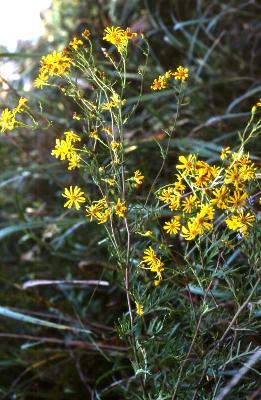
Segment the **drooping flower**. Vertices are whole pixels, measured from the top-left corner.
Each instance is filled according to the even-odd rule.
[[[120,198],[118,198],[116,205],[115,204],[114,208],[116,215],[122,218],[124,218],[126,214],[127,207],[126,206],[126,201],[122,202]]]
[[[79,135],[72,131],[68,131],[64,133],[65,137],[66,137],[67,141],[75,142],[79,141],[79,142],[81,141],[81,137]]]
[[[137,169],[134,173],[134,176],[129,179],[133,181],[134,181],[134,187],[140,187],[142,185],[144,178],[144,177],[140,171],[138,170]]]
[[[162,273],[164,270],[164,264],[161,259],[161,258],[157,256],[155,252],[151,246],[150,245],[148,249],[145,249],[143,258],[141,264],[147,264],[149,270],[150,268],[151,272],[157,273],[156,274],[156,280],[158,280],[158,285],[162,279]]]

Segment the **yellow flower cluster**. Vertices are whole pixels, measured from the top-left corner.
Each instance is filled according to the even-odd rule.
[[[127,210],[126,203],[122,202],[120,198],[117,199],[117,203],[110,206],[106,198],[103,198],[97,201],[93,201],[90,205],[86,207],[86,216],[91,219],[89,220],[91,221],[95,220],[99,223],[97,224],[102,224],[108,222],[109,218],[113,211],[114,211],[117,216],[123,218],[124,218]]]
[[[12,110],[6,108],[2,111],[0,119],[0,123],[1,131],[2,133],[8,131],[6,130],[12,131],[15,127],[17,123],[16,116],[16,114],[23,112],[25,104],[26,104],[27,100],[26,98],[21,97],[19,100],[17,107]]]
[[[176,167],[178,173],[176,181],[161,190],[158,198],[167,205],[171,211],[175,212],[171,220],[166,222],[163,228],[169,234],[174,235],[180,232],[182,237],[186,240],[193,240],[197,237],[213,229],[216,214],[221,213],[228,228],[238,232],[242,237],[247,235],[255,220],[255,216],[251,210],[249,187],[251,182],[256,179],[256,167],[247,154],[235,152],[231,153],[229,147],[222,150],[220,157],[224,162],[222,167],[212,166],[206,162],[197,159],[196,155],[190,154],[187,158],[182,155],[179,158],[179,163]]]
[[[155,252],[151,246],[150,246],[144,251],[144,255],[141,264],[142,268],[147,269],[149,269],[151,272],[156,273],[156,278],[155,276],[154,284],[157,286],[160,282],[162,279],[162,273],[164,270],[164,264],[161,259],[161,258],[157,256]],[[146,267],[143,266],[145,263]]]
[[[56,139],[56,144],[54,149],[52,150],[51,155],[55,156],[56,158],[60,158],[60,160],[68,160],[68,170],[73,170],[80,167],[80,157],[74,145],[75,142],[80,142],[81,140],[80,136],[75,133],[72,131],[68,131],[64,133],[65,139]]]
[[[72,61],[70,57],[64,52],[57,52],[54,50],[53,52],[42,57],[41,62],[40,60],[41,67],[40,67],[38,76],[34,82],[34,87],[42,89],[44,85],[48,84],[48,80],[49,76],[61,76],[71,67]]]
[[[160,75],[156,80],[155,78],[151,86],[151,90],[158,91],[166,88],[168,84],[168,80],[172,77],[176,80],[186,81],[188,78],[188,68],[187,68],[180,66],[174,72],[170,70],[165,73],[164,75]]]
[[[110,110],[112,108],[119,108],[126,103],[126,99],[121,100],[118,94],[114,92],[112,96],[110,96],[110,101],[106,103],[103,104],[102,107],[103,110]]]
[[[128,28],[125,30],[119,27],[111,26],[113,27],[107,27],[104,31],[104,35],[103,39],[116,46],[117,50],[121,53],[125,50],[126,50],[129,40],[132,40],[137,37],[137,33],[133,32]]]

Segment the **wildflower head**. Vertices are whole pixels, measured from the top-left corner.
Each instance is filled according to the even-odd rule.
[[[180,66],[176,69],[176,70],[173,75],[176,80],[186,81],[188,78],[188,68]]]
[[[74,37],[69,43],[69,46],[73,48],[74,50],[78,50],[78,47],[82,45],[83,45],[83,41],[82,40],[77,38],[78,37]]]
[[[78,186],[72,187],[74,186],[70,186],[69,189],[67,188],[64,189],[64,193],[61,195],[67,199],[66,204],[65,202],[64,207],[70,208],[73,206],[75,206],[76,210],[79,210],[80,208],[81,203],[83,203],[87,200],[86,199],[84,196],[84,194]]]
[[[123,203],[119,197],[117,201],[117,202],[114,207],[114,208],[116,215],[122,218],[124,218],[126,214],[127,209],[125,201]]]

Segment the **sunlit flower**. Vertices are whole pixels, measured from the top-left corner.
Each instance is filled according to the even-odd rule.
[[[113,93],[112,97],[111,95],[110,98],[111,100],[108,102],[103,104],[102,107],[103,110],[110,110],[112,108],[119,108],[126,103],[126,99],[121,100],[120,96],[116,93]]]
[[[241,192],[238,190],[236,190],[229,198],[227,202],[230,204],[230,207],[232,211],[237,210],[241,210],[244,205],[245,205],[246,201],[248,198],[248,194],[245,192]]]
[[[224,160],[230,153],[231,152],[230,147],[225,147],[227,148],[223,148],[220,155],[221,160]]]
[[[173,235],[177,234],[179,232],[181,224],[180,223],[180,216],[175,216],[169,221],[167,221],[163,227],[163,228],[168,234]]]
[[[162,190],[160,196],[159,194],[159,199],[165,203],[169,203],[176,197],[174,193],[174,188],[170,186],[165,189]]]
[[[70,46],[75,50],[77,50],[79,46],[83,45],[83,41],[82,40],[77,38],[78,37],[74,37],[69,43]]]
[[[176,80],[180,80],[184,81],[188,79],[188,68],[185,68],[181,66],[179,66],[176,71],[175,71],[173,75]]]
[[[155,78],[151,86],[151,89],[155,91],[158,91],[166,88],[167,84],[167,80],[165,76],[159,76],[156,80]]]
[[[5,132],[6,130],[10,130],[11,132],[14,128],[16,123],[15,116],[15,114],[10,110],[7,108],[3,110],[0,118],[0,122],[1,132]]]
[[[40,62],[41,66],[39,73],[39,77],[42,76],[43,78],[44,74],[46,74],[52,76],[60,76],[62,75],[70,68],[72,61],[64,52],[56,52],[55,49],[52,53],[48,54],[45,56],[43,56]]]
[[[81,137],[72,131],[68,131],[63,134],[66,136],[67,141],[75,142],[79,141],[79,142],[81,141]]]
[[[64,140],[56,139],[56,144],[54,149],[52,150],[51,155],[56,156],[54,157],[59,158],[62,160],[68,159],[69,160],[75,152],[76,149],[75,148],[71,142],[70,140]]]
[[[14,110],[14,113],[19,113],[23,111],[24,109],[24,107],[28,100],[26,98],[22,97],[19,100],[19,102],[17,106]]]
[[[214,198],[212,200],[211,198],[211,203],[221,209],[226,209],[227,207],[227,202],[229,194],[229,189],[225,185],[218,189],[214,189],[212,195],[213,193]]]
[[[122,218],[124,218],[126,214],[127,207],[126,206],[126,201],[122,202],[120,198],[118,198],[116,205],[115,204],[114,208],[116,215]]]
[[[43,87],[44,86],[48,84],[48,76],[46,72],[40,72],[38,76],[34,81],[34,87],[39,88],[37,89],[42,89]]]
[[[195,195],[189,195],[182,201],[182,205],[181,206],[184,212],[186,213],[190,213],[196,205],[197,199]]]
[[[74,187],[70,186],[70,188],[65,188],[63,194],[61,195],[69,200],[64,204],[64,207],[70,208],[74,205],[77,211],[78,210],[80,209],[80,203],[84,203],[86,200],[84,196],[84,192],[82,192],[80,188],[77,186]]]
[[[179,161],[182,163],[175,166],[177,167],[175,168],[179,169],[183,169],[185,174],[189,173],[193,167],[194,159],[195,161],[195,156],[190,154],[187,159],[184,155],[179,156]]]
[[[111,27],[107,27],[104,31],[103,41],[104,40],[105,40],[114,45],[115,45],[118,51],[121,52],[125,49],[128,43],[128,38],[125,33],[125,32],[122,28],[113,26]]]
[[[80,168],[80,160],[81,160],[79,155],[75,152],[73,152],[70,157],[68,165],[68,170],[73,170],[77,168]]]

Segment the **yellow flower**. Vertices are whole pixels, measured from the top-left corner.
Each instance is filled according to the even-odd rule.
[[[227,148],[223,148],[220,155],[221,160],[224,160],[230,153],[231,152],[230,147],[225,147]]]
[[[238,165],[232,165],[234,166],[230,169],[226,170],[225,174],[225,178],[224,182],[227,184],[231,183],[232,184],[237,188],[239,188],[241,187],[244,180],[244,177],[241,172]]]
[[[105,40],[114,45],[115,45],[118,51],[121,52],[127,47],[128,42],[128,38],[125,33],[125,32],[122,28],[113,26],[111,27],[107,27],[104,31],[103,41],[104,40]]]
[[[126,213],[127,208],[125,204],[127,203],[125,202],[126,201],[122,202],[121,203],[121,199],[119,197],[116,204],[114,207],[115,212],[117,216],[124,218]]]
[[[89,38],[89,37],[91,34],[89,30],[87,29],[85,29],[82,33],[82,37],[86,38],[85,39]]]
[[[65,160],[66,159],[70,160],[76,149],[75,148],[71,142],[72,141],[66,140],[64,140],[56,139],[56,144],[54,149],[52,150],[51,155],[56,156],[54,157],[59,158],[59,156],[61,160]]]
[[[96,140],[98,139],[98,134],[96,130],[93,130],[95,131],[91,131],[89,134],[89,137],[92,138]]]
[[[81,141],[81,140],[80,136],[75,133],[72,131],[68,131],[64,133],[65,136],[67,141],[75,142],[80,141]]]
[[[222,209],[226,209],[227,207],[227,201],[229,194],[229,189],[225,185],[218,189],[213,190],[213,193],[214,199],[211,199],[211,204],[215,205],[219,208]]]
[[[111,101],[103,104],[102,107],[103,110],[110,110],[112,108],[119,108],[126,103],[126,99],[121,100],[119,95],[117,93],[113,93],[112,97],[111,95],[110,97]]]
[[[181,66],[179,66],[175,72],[174,71],[174,75],[173,73],[175,79],[178,80],[186,81],[188,78],[188,68],[185,68]]]
[[[74,37],[69,43],[70,46],[75,50],[77,50],[79,46],[83,45],[83,41],[79,39],[76,38],[78,37]]]
[[[10,110],[7,108],[3,110],[0,118],[0,122],[1,132],[5,132],[6,130],[10,130],[11,132],[14,128],[16,123],[15,116],[15,114]]]
[[[108,208],[103,211],[104,212],[97,213],[96,217],[98,221],[98,224],[102,224],[108,222],[112,211],[110,208]]]
[[[258,102],[256,104],[257,107],[261,107],[261,97]]]
[[[54,50],[53,52],[42,57],[41,62],[40,75],[45,74],[52,76],[60,76],[62,75],[70,68],[72,61],[64,52],[57,52]]]
[[[252,163],[253,164],[246,165],[242,165],[240,168],[240,176],[242,176],[244,181],[248,181],[252,179],[255,179],[256,175],[256,168],[254,164]]]
[[[180,196],[174,196],[171,198],[171,202],[169,204],[169,209],[172,211],[178,210],[180,207]]]
[[[134,173],[134,176],[129,179],[135,182],[134,184],[134,187],[138,187],[142,185],[144,178],[144,177],[140,171],[138,170],[137,169]]]
[[[130,28],[128,27],[124,32],[124,34],[128,40],[131,40],[137,37],[137,33],[136,32],[132,32]]]
[[[107,203],[105,199],[104,198],[97,201],[93,202],[90,206],[86,207],[86,216],[90,218],[91,222],[93,219],[93,218],[97,218],[100,219],[101,217],[101,211],[107,208]]]
[[[115,141],[112,141],[110,145],[112,150],[115,151],[117,151],[120,147],[120,143]]]
[[[112,187],[116,185],[116,180],[113,178],[107,178],[102,180],[105,181],[107,184],[108,182],[108,185]]]
[[[182,202],[182,208],[185,213],[190,213],[193,209],[195,206],[197,201],[197,197],[194,195],[189,195],[189,196],[185,198]]]
[[[68,166],[68,170],[73,170],[77,168],[80,168],[80,156],[75,152],[73,152],[70,157]]]
[[[19,100],[19,102],[17,106],[14,110],[14,113],[19,113],[23,111],[24,109],[24,107],[26,103],[28,100],[25,98],[21,97]]]
[[[230,207],[232,211],[236,210],[240,210],[245,205],[246,201],[248,198],[248,194],[245,192],[241,192],[238,190],[236,190],[229,198],[227,202],[231,204]]]
[[[86,200],[84,196],[84,192],[82,192],[80,188],[77,186],[74,187],[70,186],[70,188],[65,188],[63,194],[61,195],[69,200],[64,204],[64,207],[70,208],[74,205],[77,211],[78,210],[80,209],[80,203],[84,203]]]
[[[79,120],[82,118],[75,112],[74,111],[73,118],[75,120]]]
[[[165,76],[159,76],[156,80],[155,78],[151,86],[151,89],[155,91],[161,90],[166,88],[167,82],[167,80]]]
[[[248,235],[248,231],[249,227],[253,226],[253,224],[255,220],[255,216],[252,214],[248,213],[244,214],[243,211],[242,211],[238,213],[238,214],[226,219],[225,221],[229,229],[233,230],[237,230],[244,236]]]
[[[40,72],[38,76],[34,81],[34,85],[37,89],[38,88],[42,89],[43,87],[44,86],[48,84],[48,76],[46,72]]]
[[[186,184],[185,186],[182,182],[182,178],[180,176],[181,180],[180,178],[177,182],[174,183],[174,190],[173,190],[176,195],[180,195],[183,194],[186,188]]]
[[[180,223],[180,217],[178,216],[174,216],[170,221],[166,222],[163,228],[168,234],[173,235],[177,234],[180,229],[181,224]]]
[[[192,170],[195,158],[195,156],[190,154],[187,159],[184,155],[179,156],[179,162],[180,160],[181,164],[176,165],[176,168],[179,169],[184,169],[184,173],[187,174]]]
[[[181,236],[184,237],[185,240],[193,240],[197,237],[196,236],[200,234],[200,231],[197,225],[194,220],[189,220],[188,223],[187,227],[183,226],[181,227],[182,231]]]
[[[159,256],[158,258],[155,252],[150,245],[149,248],[144,251],[144,254],[142,262],[144,265],[144,263],[148,265],[148,267],[151,271],[152,272],[156,273],[156,279],[160,281],[162,280],[162,273],[164,270],[164,264]]]
[[[167,189],[163,189],[159,197],[159,199],[165,203],[170,203],[173,199],[177,198],[176,197],[174,193],[174,188],[172,187],[167,187]]]
[[[144,313],[144,309],[143,305],[136,301],[135,300],[136,310],[137,315],[142,316]]]

